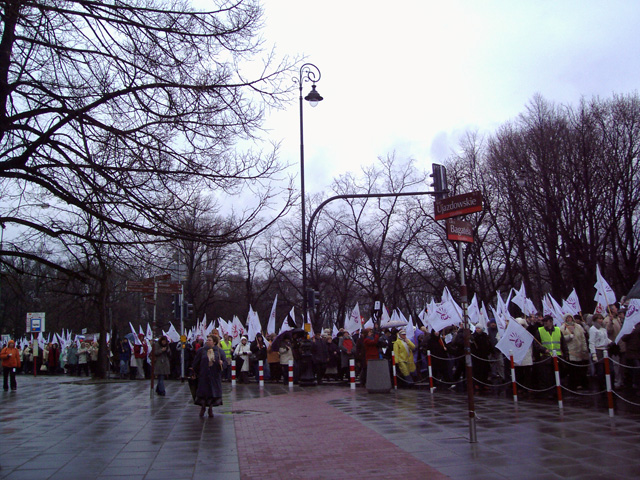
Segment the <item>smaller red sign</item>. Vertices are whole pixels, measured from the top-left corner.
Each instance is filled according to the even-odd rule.
[[[156,304],[156,300],[154,299],[154,295],[144,295],[143,298],[144,302],[148,304],[154,305]]]
[[[156,285],[157,289],[157,293],[163,293],[178,294],[182,293],[182,284],[179,282],[172,282],[168,283],[157,283]]]
[[[447,236],[448,240],[455,241],[460,241],[464,242],[473,243],[473,226],[468,222],[452,218],[446,219]]]
[[[126,284],[126,292],[132,292],[153,293],[154,291],[154,284],[149,284],[143,281],[134,281],[128,280]]]

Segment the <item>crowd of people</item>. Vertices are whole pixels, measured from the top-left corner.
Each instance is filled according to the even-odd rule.
[[[151,375],[151,355],[154,355],[154,372],[158,379],[156,393],[161,396],[166,394],[164,379],[179,378],[191,367],[194,372],[204,371],[201,349],[214,349],[215,354],[211,364],[219,365],[221,382],[231,382],[231,364],[235,360],[238,383],[256,382],[259,378],[258,365],[262,360],[264,381],[288,383],[289,379],[289,361],[293,362],[293,383],[299,383],[302,365],[311,369],[315,382],[320,386],[326,381],[349,381],[349,361],[354,359],[357,379],[361,385],[366,385],[367,363],[372,359],[387,359],[391,368],[392,351],[395,356],[396,372],[401,387],[409,387],[428,380],[430,359],[432,378],[436,386],[463,389],[466,381],[464,328],[460,325],[438,332],[423,326],[414,330],[410,338],[403,328],[368,328],[350,333],[341,329],[335,336],[328,329],[311,335],[303,329],[292,329],[277,336],[257,334],[252,342],[244,335],[235,346],[231,336],[214,329],[206,339],[198,338],[192,343],[169,342],[165,335],[152,345],[147,344],[143,334],[133,346],[126,337],[116,341],[115,348],[110,349],[111,369],[122,379],[146,379]],[[516,379],[523,392],[550,392],[555,383],[553,352],[557,354],[562,382],[569,390],[605,389],[604,352],[608,351],[612,367],[611,376],[613,389],[631,389],[640,396],[640,324],[615,344],[624,321],[625,309],[612,305],[607,308],[607,315],[565,315],[562,325],[556,326],[551,316],[530,316],[514,319],[532,334],[535,340],[522,362],[516,366]],[[5,390],[16,389],[15,372],[78,376],[95,374],[98,356],[98,342],[73,342],[63,349],[53,342],[34,355],[31,343],[21,350],[12,340],[1,352]],[[493,319],[485,327],[477,325],[469,335],[474,388],[480,391],[490,390],[510,383],[510,362],[496,346],[502,333]],[[215,345],[206,344],[210,336]],[[182,347],[184,351],[184,371],[182,365]],[[212,404],[203,402],[205,408]]]

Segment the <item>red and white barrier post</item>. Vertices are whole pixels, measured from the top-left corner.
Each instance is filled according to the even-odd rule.
[[[395,352],[392,352],[392,369],[393,379],[394,389],[398,390],[397,389],[398,387],[397,384],[397,376],[396,365]]]
[[[603,362],[604,360],[605,373],[606,387],[608,402],[609,416],[612,417],[614,416],[613,395],[612,390],[610,372],[610,360],[608,354],[608,352],[605,348],[604,352],[604,357]]]
[[[288,385],[290,389],[292,389],[294,385],[294,381],[293,376],[294,378],[294,373],[293,360],[289,360],[288,365]]]
[[[259,386],[260,388],[264,388],[264,365],[263,360],[259,360]]]
[[[355,380],[356,380],[355,375],[355,359],[349,359],[349,367],[350,383],[350,387],[351,391],[356,389],[356,385]]]
[[[553,352],[553,360],[555,376],[556,383],[556,387],[558,402],[559,409],[563,409],[562,392],[562,388],[561,388],[559,368],[557,356],[555,349]]]
[[[515,369],[514,363],[513,354],[512,350],[510,350],[510,361],[511,373],[512,387],[514,403],[518,403],[517,387]]]
[[[427,351],[428,369],[430,392],[433,393],[434,391],[433,379],[432,370],[432,363],[430,350]]]
[[[233,359],[231,365],[231,386],[234,387],[236,386],[236,361],[237,360]]]

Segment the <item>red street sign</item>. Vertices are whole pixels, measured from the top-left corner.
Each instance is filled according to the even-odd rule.
[[[154,305],[156,304],[156,300],[155,300],[153,295],[144,295],[143,298],[144,302],[148,304]]]
[[[171,281],[171,274],[163,274],[161,275],[157,275],[153,277],[149,277],[142,280],[143,283],[149,284],[153,284],[155,282]]]
[[[156,285],[158,293],[164,293],[177,294],[182,293],[182,284],[178,282],[172,282],[170,283],[157,283]]]
[[[446,219],[446,224],[447,236],[448,240],[456,241],[460,241],[464,242],[473,243],[474,240],[473,235],[473,228],[471,223],[453,218]]]
[[[482,195],[480,191],[472,192],[434,201],[435,215],[435,220],[440,220],[463,215],[482,211]]]
[[[126,292],[132,292],[153,293],[154,291],[154,284],[149,284],[143,281],[132,281],[128,280],[126,284]]]

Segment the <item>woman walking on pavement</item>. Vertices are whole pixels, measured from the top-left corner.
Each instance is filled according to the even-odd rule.
[[[161,396],[165,396],[166,392],[164,382],[164,378],[170,374],[170,360],[169,358],[170,354],[169,343],[166,336],[162,336],[156,344],[154,345],[153,352],[155,356],[154,371],[158,378],[158,381],[156,389],[156,393]]]
[[[9,377],[10,379],[10,386],[12,391],[17,390],[16,375],[16,371],[21,365],[20,354],[19,350],[15,348],[15,344],[14,340],[9,340],[8,345],[0,351],[0,358],[2,362],[3,372],[3,385],[4,391],[8,391],[9,387]]]
[[[213,417],[212,407],[222,405],[222,373],[226,366],[227,361],[225,353],[219,346],[219,338],[214,335],[209,335],[203,347],[199,349],[192,364],[192,368],[198,377],[196,395],[194,403],[201,406],[199,416],[203,417],[206,409],[208,406],[208,416]]]

